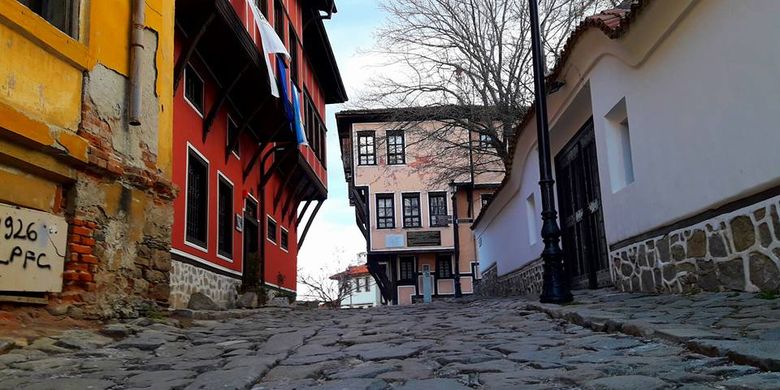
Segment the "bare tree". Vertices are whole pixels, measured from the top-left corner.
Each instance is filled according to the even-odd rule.
[[[307,297],[322,303],[325,306],[329,308],[338,308],[343,300],[355,291],[353,284],[346,275],[340,275],[335,278],[331,278],[332,275],[328,275],[326,269],[322,268],[318,272],[311,274],[303,274],[304,271],[299,269],[299,274],[298,283],[306,287],[309,291]]]
[[[424,145],[423,150],[436,151],[435,155],[416,167],[437,172],[434,181],[462,180],[464,175],[498,171],[504,172],[510,162],[510,147],[517,122],[533,100],[533,77],[531,68],[530,29],[527,0],[387,0],[381,4],[387,14],[387,23],[377,34],[376,52],[388,58],[385,74],[375,78],[361,99],[360,106],[390,108],[411,107],[426,108],[393,111],[391,120],[411,134],[410,141]],[[539,7],[542,34],[548,65],[555,62],[572,30],[584,17],[604,8],[615,7],[620,0],[540,0]],[[424,127],[422,122],[436,121],[436,128]]]

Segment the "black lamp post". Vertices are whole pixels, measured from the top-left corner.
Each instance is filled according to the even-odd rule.
[[[543,222],[541,234],[545,246],[541,256],[543,260],[543,285],[540,299],[541,303],[567,303],[573,300],[568,281],[563,269],[563,252],[560,246],[561,233],[557,221],[557,212],[555,208],[551,158],[546,99],[543,50],[541,46],[537,0],[529,0],[529,7],[531,23],[533,65],[534,77],[538,146],[540,169],[540,185],[541,189],[543,210],[541,214]]]

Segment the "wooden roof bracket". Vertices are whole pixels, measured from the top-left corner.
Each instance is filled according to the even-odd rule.
[[[173,90],[174,94],[177,89],[183,75],[185,68],[195,51],[200,40],[205,34],[209,26],[214,20],[216,17],[216,13],[212,12],[196,34],[186,47],[182,54],[180,56],[176,63],[174,71],[174,79]]]
[[[316,206],[308,220],[306,225],[301,235],[301,237],[298,243],[298,249],[299,251],[304,242],[311,225],[319,210],[324,202],[324,200],[319,200]]]

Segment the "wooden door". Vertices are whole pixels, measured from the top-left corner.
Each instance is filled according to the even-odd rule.
[[[556,177],[564,255],[564,267],[570,279],[573,288],[596,288],[611,284],[608,268],[607,249],[605,239],[598,172],[597,154],[592,119],[589,119],[574,137],[555,158]]]

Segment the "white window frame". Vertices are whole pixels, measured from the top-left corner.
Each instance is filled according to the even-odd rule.
[[[206,248],[187,240],[187,213],[189,202],[188,195],[189,181],[190,151],[194,151],[207,165],[207,171],[210,170],[210,161],[196,148],[189,142],[187,142],[186,147],[187,160],[185,174],[185,196],[184,229],[184,244],[188,246],[206,253],[209,253],[208,249],[209,227],[209,214],[207,209],[206,214]],[[207,192],[206,196],[208,197],[208,193],[210,189],[210,183],[207,183]],[[208,208],[208,202],[206,202],[207,206]],[[208,174],[207,179],[208,181]]]
[[[275,245],[278,245],[277,241],[271,240],[268,236],[268,220],[273,221],[276,225],[277,229],[277,234],[275,234],[274,238],[277,238],[278,234],[278,231],[280,227],[279,223],[272,217],[271,216],[267,214],[265,224],[266,224],[265,229],[265,237],[267,240]]]
[[[229,147],[230,137],[229,129],[231,123],[235,124],[237,128],[238,127],[236,122],[232,119],[230,115],[228,113],[227,118],[226,127],[225,132],[226,130],[226,148]],[[241,160],[240,155],[240,134],[239,137],[239,141],[238,145],[239,153],[235,153],[237,152],[231,149],[231,153],[236,159]]]
[[[217,221],[217,235],[216,239],[217,243],[216,250],[217,257],[223,260],[231,263],[234,262],[235,254],[235,240],[231,240],[232,247],[231,250],[231,257],[227,257],[220,254],[219,247],[220,246],[219,239],[219,234],[220,222],[219,218],[220,212],[220,207],[219,203],[220,195],[219,183],[220,177],[226,181],[230,186],[235,198],[235,186],[233,182],[225,175],[219,170],[217,170],[217,189],[216,187],[217,195],[216,197],[217,201],[217,215],[216,213]],[[234,221],[235,215],[234,211],[236,207],[232,199],[231,202],[233,206],[230,215],[232,223]],[[235,227],[234,222],[231,231],[231,235]]]
[[[192,70],[192,72],[201,82],[202,87],[203,107],[205,112],[206,100],[205,87],[206,89],[205,81],[190,62],[184,67],[183,84],[183,91],[182,91],[184,99],[187,103],[200,117],[200,118],[204,118],[204,114],[187,98],[186,92],[186,88],[189,71]]]
[[[280,249],[286,253],[289,253],[290,236],[289,231],[288,229],[282,226],[279,226],[280,233],[279,240],[279,245]],[[282,246],[281,234],[282,232],[286,233],[288,238],[287,239],[287,249]]]

